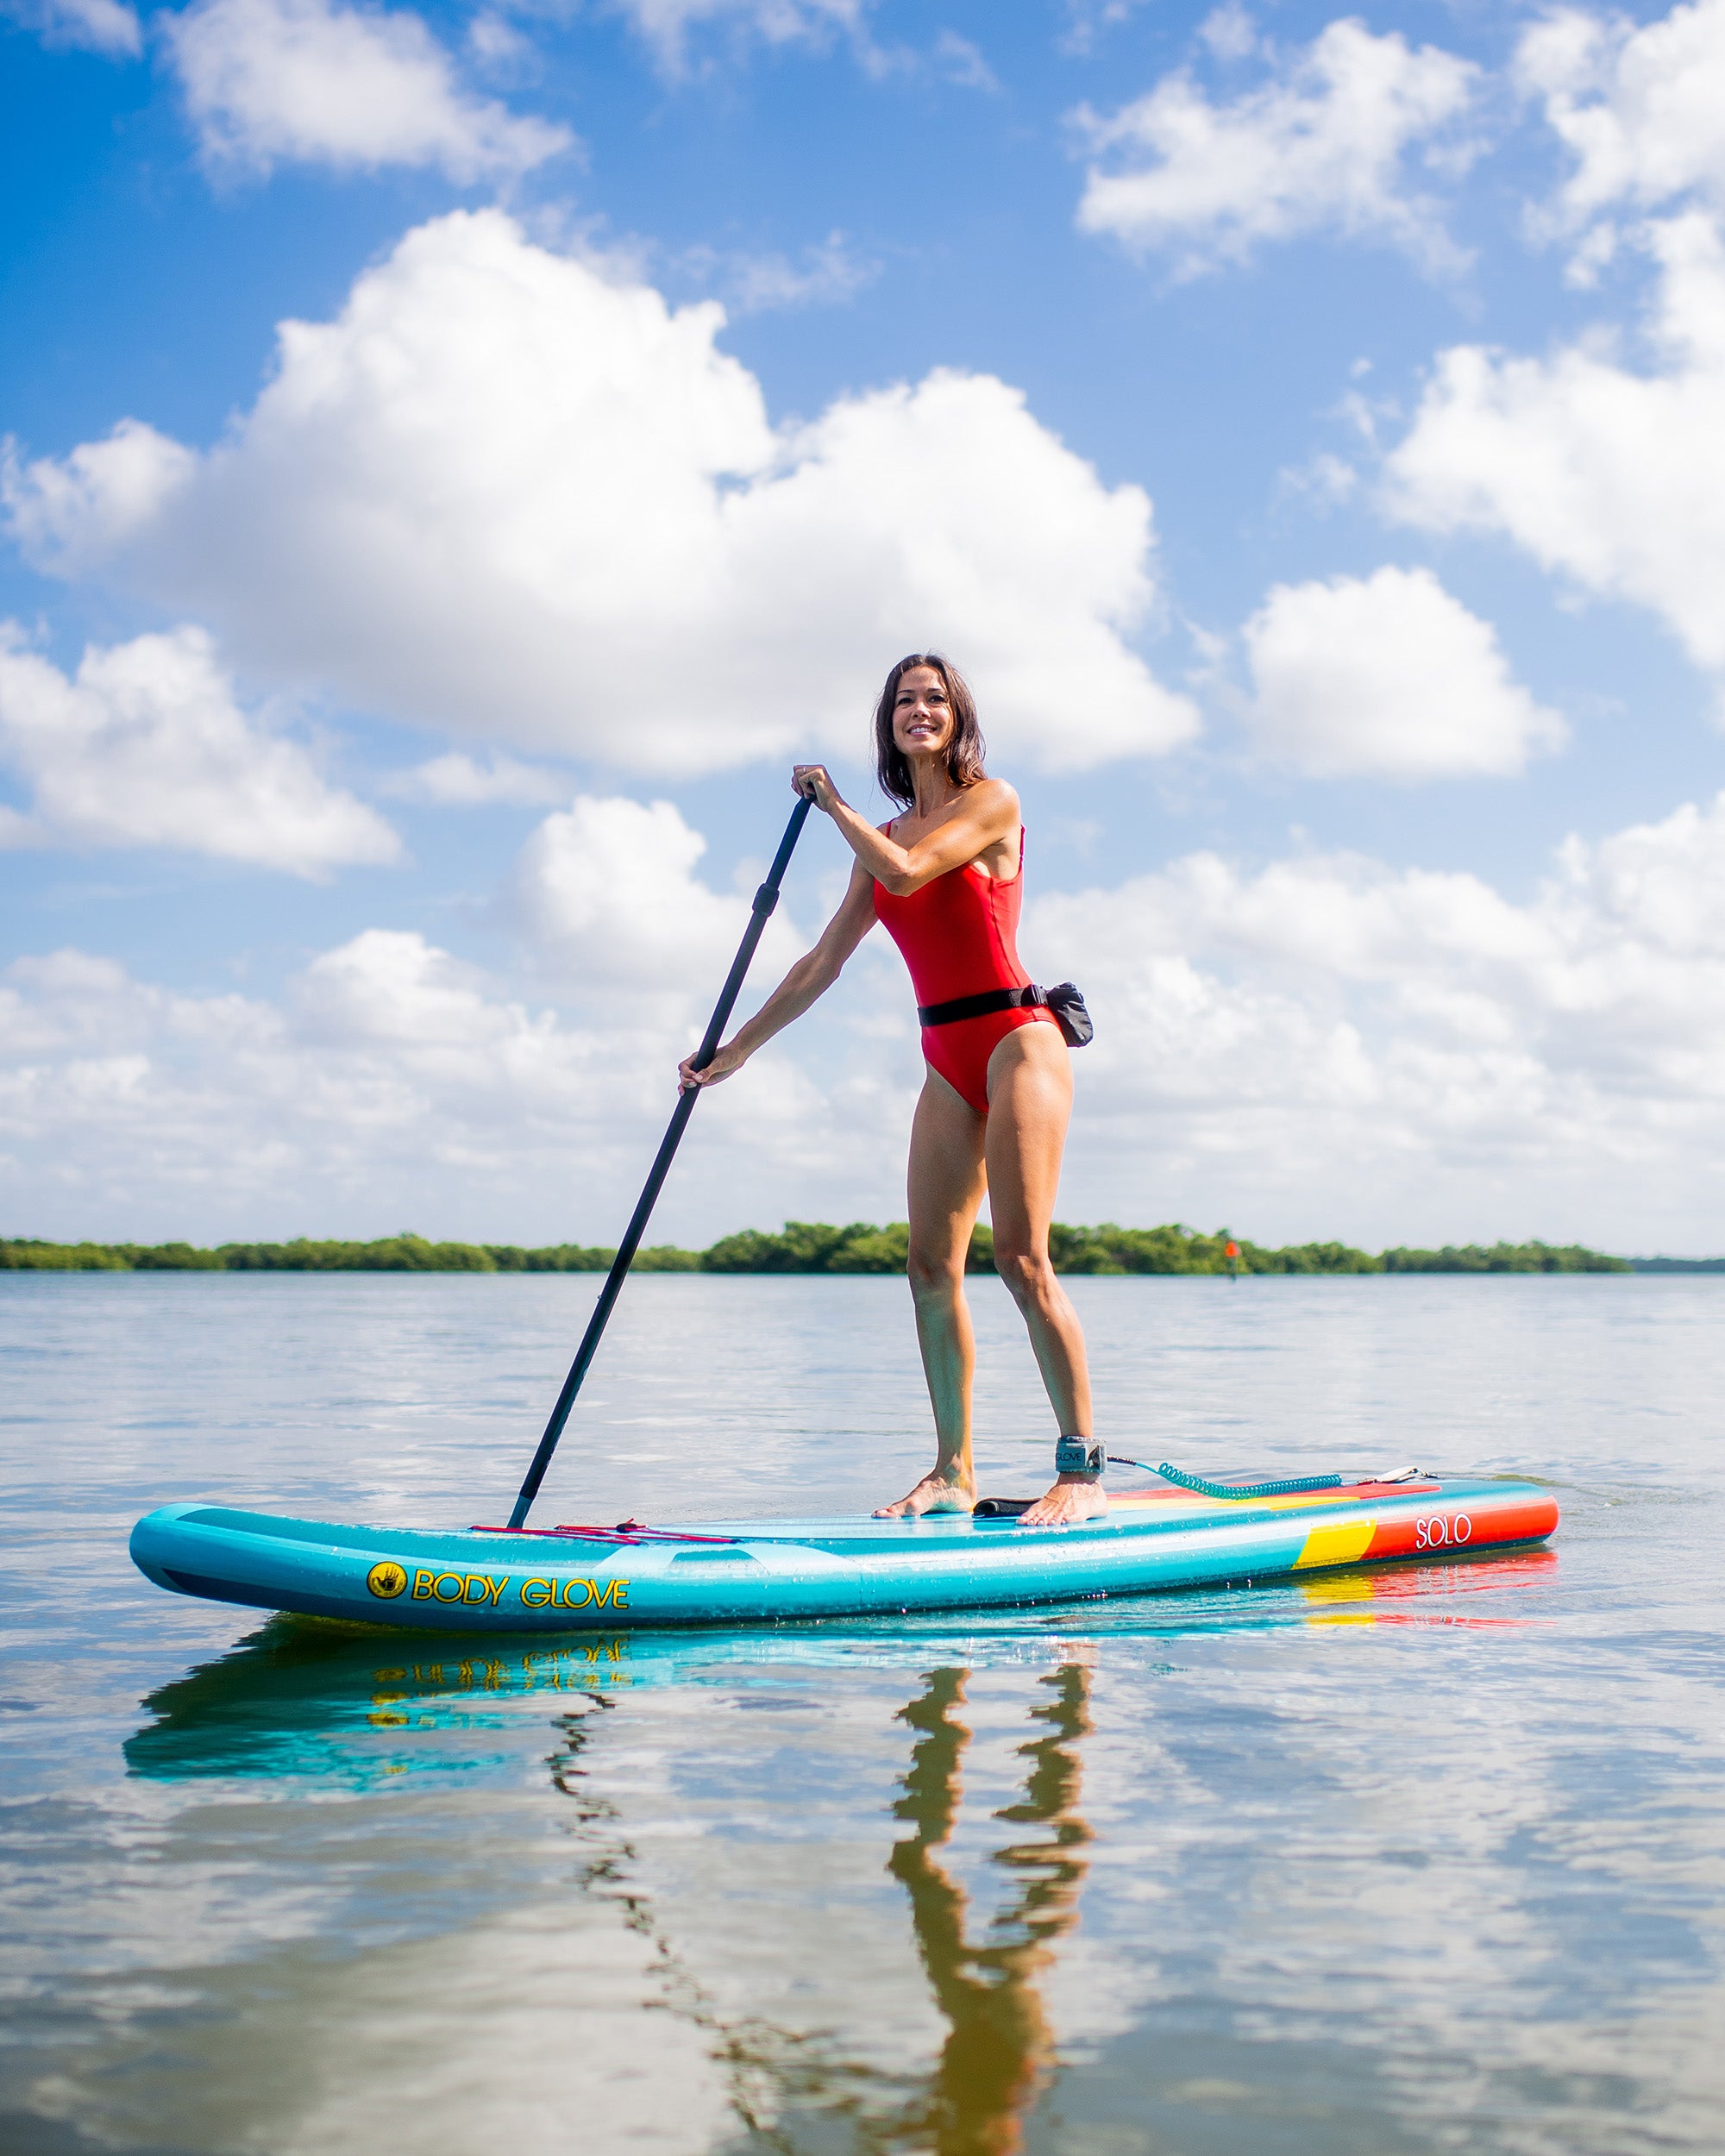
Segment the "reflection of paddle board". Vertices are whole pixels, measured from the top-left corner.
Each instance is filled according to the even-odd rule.
[[[507,1632],[741,1623],[967,1608],[1141,1592],[1311,1572],[1402,1557],[1456,1554],[1540,1541],[1557,1526],[1557,1506],[1546,1491],[1521,1482],[1428,1479],[1230,1501],[1164,1487],[1115,1495],[1107,1518],[1069,1527],[1026,1529],[1013,1519],[946,1515],[906,1522],[857,1518],[702,1521],[656,1528],[430,1531],[339,1525],[198,1505],[175,1504],[147,1514],[134,1529],[130,1552],[141,1570],[160,1587],[214,1600],[376,1624],[447,1630]]]

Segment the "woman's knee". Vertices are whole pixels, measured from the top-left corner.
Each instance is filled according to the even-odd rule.
[[[962,1293],[964,1269],[963,1261],[946,1250],[922,1250],[913,1244],[907,1256],[906,1275],[913,1296],[919,1300],[941,1298]]]
[[[1039,1251],[1003,1242],[997,1229],[993,1262],[999,1275],[1018,1303],[1040,1303],[1048,1300],[1055,1291],[1056,1275],[1046,1250]]]

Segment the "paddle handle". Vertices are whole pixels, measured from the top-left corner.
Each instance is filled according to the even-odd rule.
[[[681,1092],[644,1187],[604,1284],[571,1367],[519,1491],[508,1524],[511,1529],[521,1527],[537,1494],[645,1231],[701,1089],[692,1087]],[[814,801],[805,794],[796,803],[767,876],[752,899],[750,919],[694,1060],[696,1069],[705,1069],[715,1054],[767,923],[777,905],[783,875]]]

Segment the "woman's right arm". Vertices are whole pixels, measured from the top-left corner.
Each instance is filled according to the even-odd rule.
[[[856,862],[843,901],[814,947],[794,964],[755,1016],[744,1023],[703,1069],[696,1070],[692,1056],[679,1065],[679,1090],[718,1083],[735,1072],[759,1048],[806,1012],[837,978],[844,966],[875,920],[872,875]]]

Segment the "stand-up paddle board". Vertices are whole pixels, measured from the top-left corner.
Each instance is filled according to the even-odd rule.
[[[988,1501],[974,1514],[890,1521],[869,1518],[776,1519],[534,1529],[525,1526],[701,1090],[683,1090],[505,1525],[442,1532],[335,1524],[190,1503],[160,1507],[136,1524],[130,1554],[146,1576],[171,1591],[265,1609],[425,1630],[507,1631],[744,1624],[1038,1602],[1233,1582],[1539,1542],[1557,1525],[1556,1504],[1535,1486],[1493,1481],[1451,1482],[1416,1475],[1345,1485],[1339,1475],[1282,1482],[1204,1482],[1163,1464],[1163,1487],[1115,1495],[1106,1518],[1058,1528],[1026,1527],[1019,1520],[1030,1501]],[[794,808],[693,1063],[700,1070],[712,1060],[812,804],[805,795]]]
[[[1062,1528],[1022,1526],[1014,1503],[904,1522],[864,1518],[745,1520],[519,1530],[483,1526],[446,1532],[342,1525],[202,1505],[174,1504],[148,1514],[133,1530],[131,1557],[162,1588],[217,1601],[372,1624],[449,1632],[753,1624],[1136,1594],[1527,1545],[1546,1539],[1558,1524],[1558,1506],[1542,1488],[1517,1481],[1418,1478],[1251,1496],[1212,1495],[1172,1485],[1113,1495],[1107,1517]]]

